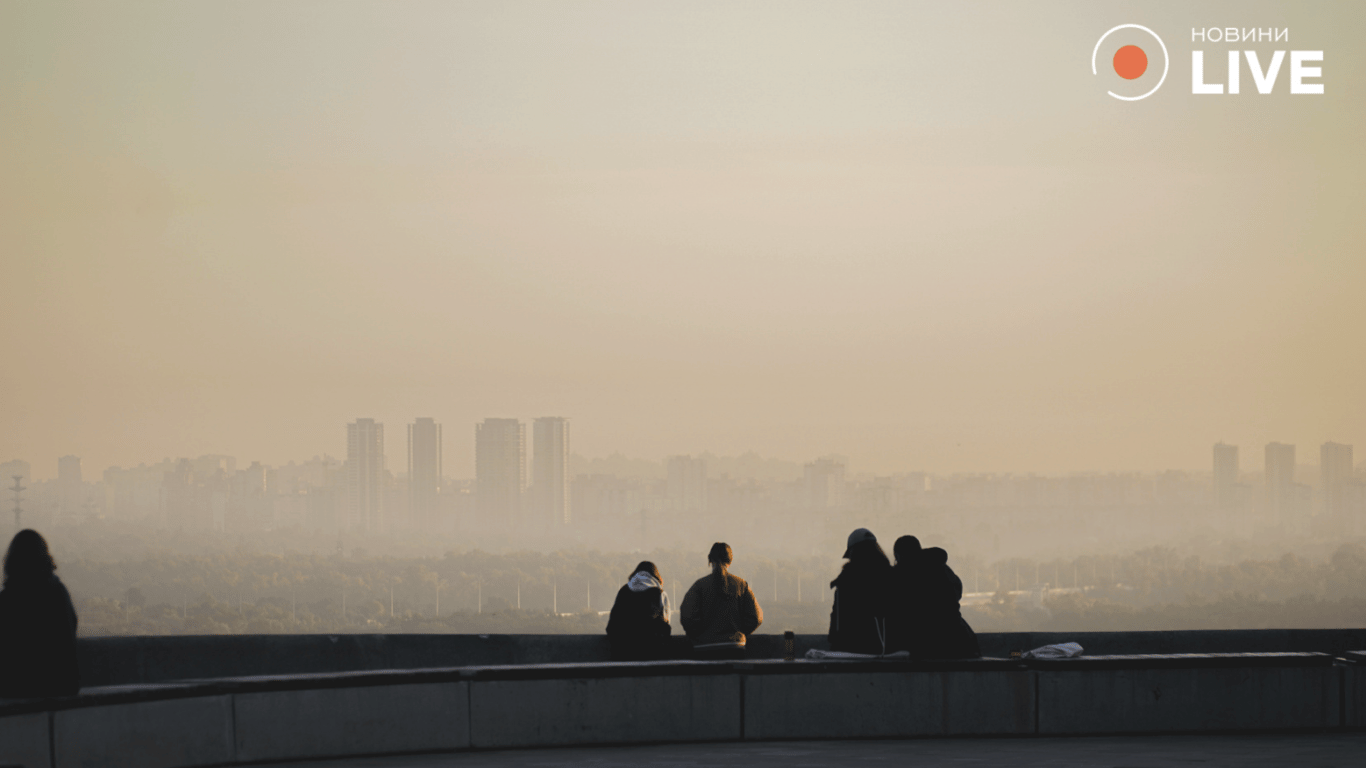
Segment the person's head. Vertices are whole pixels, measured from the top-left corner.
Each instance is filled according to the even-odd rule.
[[[852,532],[847,539],[847,546],[843,556],[852,563],[870,561],[891,565],[878,543],[874,534],[866,528],[859,528]]]
[[[32,529],[25,529],[16,534],[12,540],[5,557],[4,566],[4,575],[6,584],[11,580],[25,580],[50,576],[56,569],[56,565],[42,536]]]
[[[731,564],[733,557],[733,553],[731,548],[727,543],[718,542],[713,544],[708,554],[708,562],[714,567],[727,567]]]
[[[660,571],[654,563],[649,561],[641,561],[635,568],[632,573],[633,576],[639,573],[645,573],[651,576],[662,585],[663,581]]]
[[[894,554],[898,564],[904,563],[908,563],[915,559],[922,549],[921,544],[917,537],[909,535],[898,537],[894,544]]]

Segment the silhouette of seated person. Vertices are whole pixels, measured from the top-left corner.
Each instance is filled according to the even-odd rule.
[[[962,581],[947,564],[948,554],[941,548],[922,549],[919,540],[913,536],[902,536],[894,543],[894,553],[897,562],[893,570],[896,593],[890,629],[891,644],[897,650],[908,650],[914,658],[940,659],[981,658],[981,652],[975,633],[961,615]]]
[[[79,689],[76,649],[77,616],[67,590],[55,574],[56,565],[42,536],[35,531],[26,529],[15,534],[4,559],[4,583],[0,593],[0,698],[30,698],[75,695]]]
[[[762,623],[763,613],[751,588],[745,580],[728,572],[732,559],[732,551],[728,544],[717,542],[711,548],[707,557],[713,572],[696,581],[686,593],[680,608],[681,622],[697,658],[704,659],[743,658],[747,639]]]
[[[843,557],[848,559],[840,573],[831,583],[834,593],[830,618],[828,638],[831,650],[855,653],[879,655],[887,653],[887,619],[893,593],[891,564],[871,531],[861,527],[849,535]]]
[[[670,617],[672,606],[669,597],[663,589],[662,576],[653,562],[643,561],[637,565],[627,583],[620,588],[612,608],[606,630],[611,647],[611,658],[615,661],[637,661],[663,658],[667,650],[667,640],[671,633]]]

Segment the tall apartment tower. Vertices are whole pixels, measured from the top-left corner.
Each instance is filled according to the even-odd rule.
[[[1265,473],[1267,501],[1270,513],[1273,519],[1279,521],[1286,521],[1294,510],[1297,494],[1295,483],[1295,446],[1273,442],[1265,446]]]
[[[845,466],[842,461],[826,457],[804,465],[804,476],[808,508],[815,510],[830,510],[842,507],[845,487]]]
[[[567,526],[571,521],[571,501],[568,469],[569,449],[569,420],[562,417],[541,417],[533,420],[532,439],[532,480],[531,484],[532,512],[536,524],[549,524],[553,526]]]
[[[409,492],[408,496],[410,524],[421,530],[431,530],[435,526],[438,509],[438,495],[442,482],[442,426],[430,418],[418,418],[407,427],[408,464],[407,469]]]
[[[1321,471],[1323,487],[1323,511],[1328,517],[1342,520],[1344,515],[1348,514],[1350,502],[1348,495],[1353,479],[1353,446],[1329,442],[1323,444],[1320,451]]]
[[[1237,487],[1239,476],[1239,450],[1237,446],[1221,443],[1213,445],[1213,481],[1214,503],[1217,509],[1226,510],[1235,507]]]
[[[58,472],[57,477],[58,483],[64,486],[72,486],[79,485],[82,481],[82,472],[81,457],[69,455],[58,458]]]
[[[521,498],[526,479],[525,427],[518,419],[487,418],[475,428],[476,508],[483,522],[515,526],[521,523]]]
[[[80,456],[68,455],[59,458],[57,464],[57,492],[58,512],[63,515],[80,515],[82,511],[81,507],[85,500],[82,485],[82,470]]]
[[[347,453],[346,470],[347,492],[347,514],[346,527],[356,531],[375,532],[383,530],[384,522],[384,477],[385,467],[383,425],[370,418],[361,418],[347,425]]]
[[[707,466],[704,458],[687,455],[669,457],[667,461],[667,493],[670,504],[676,511],[703,513],[707,511]]]

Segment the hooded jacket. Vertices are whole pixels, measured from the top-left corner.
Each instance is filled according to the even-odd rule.
[[[670,615],[672,611],[670,599],[660,583],[648,572],[640,571],[633,575],[626,585],[619,590],[612,608],[606,630],[612,649],[612,659],[617,660],[639,660],[658,657],[663,647],[664,641],[671,633]]]
[[[897,650],[909,650],[914,658],[978,658],[982,655],[975,633],[961,615],[962,581],[947,564],[948,555],[944,549],[935,547],[921,550],[908,562],[898,562],[893,570],[897,593],[891,620],[889,644]]]
[[[696,581],[686,593],[680,609],[681,622],[690,641],[696,646],[723,644],[745,645],[747,635],[752,634],[762,623],[763,613],[748,582],[722,569]]]

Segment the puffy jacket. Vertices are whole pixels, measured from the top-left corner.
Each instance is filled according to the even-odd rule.
[[[689,639],[695,646],[722,643],[746,644],[746,635],[752,634],[762,623],[763,613],[752,590],[746,581],[722,569],[696,581],[686,593],[680,609],[681,622]]]
[[[923,550],[909,563],[898,563],[894,569],[896,592],[889,630],[889,645],[896,650],[909,650],[913,656],[921,658],[977,658],[982,655],[974,632],[961,615],[962,582],[948,565],[946,551],[937,547]]]

